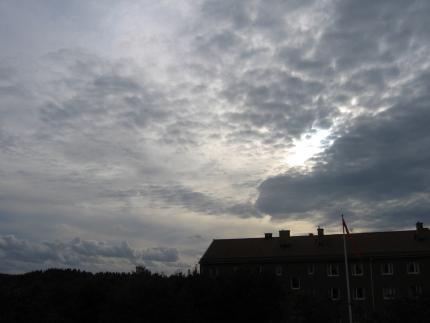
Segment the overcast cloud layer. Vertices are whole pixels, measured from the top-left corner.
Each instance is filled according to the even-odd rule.
[[[0,272],[20,272],[53,266],[100,270],[130,271],[139,264],[168,273],[193,267],[213,238],[260,236],[265,232],[289,227],[295,235],[312,231],[321,224],[331,232],[338,232],[341,211],[355,230],[408,229],[417,221],[430,222],[430,69],[430,1],[225,1],[221,0],[177,1],[4,1],[0,2]]]

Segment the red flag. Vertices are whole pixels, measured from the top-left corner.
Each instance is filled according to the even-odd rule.
[[[348,232],[346,233],[349,234],[349,230],[345,221],[343,217],[343,213],[342,216],[342,223],[344,231]]]

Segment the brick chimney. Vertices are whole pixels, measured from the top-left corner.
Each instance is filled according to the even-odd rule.
[[[290,243],[290,230],[280,230],[279,233],[279,241],[281,246],[284,247],[288,246]]]
[[[272,239],[272,233],[265,233],[264,236],[265,239]]]
[[[279,233],[279,237],[282,238],[290,238],[290,230],[280,230]]]

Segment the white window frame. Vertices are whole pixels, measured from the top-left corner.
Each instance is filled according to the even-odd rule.
[[[381,275],[393,275],[394,273],[393,267],[393,263],[389,262],[388,262],[381,264]],[[389,271],[385,271],[384,269],[384,266],[387,266],[388,270]]]
[[[340,273],[339,272],[339,265],[337,264],[329,264],[327,267],[327,276],[332,277],[338,277]],[[336,268],[336,273],[333,273],[333,269]]]
[[[276,266],[276,276],[282,276],[283,274],[283,270],[282,266]]]
[[[364,274],[364,267],[362,263],[354,263],[356,264],[352,264],[352,276],[363,276]],[[360,272],[357,272],[357,268],[360,268]]]
[[[330,288],[329,291],[330,299],[333,301],[339,301],[341,299],[340,288],[334,287],[332,288]],[[333,294],[334,294],[333,291],[336,290],[337,290],[337,296],[339,297],[335,298]]]
[[[353,299],[355,300],[357,300],[361,301],[366,299],[365,293],[365,289],[362,287],[357,287],[353,289]],[[362,290],[362,297],[359,297],[359,296],[358,290]]]
[[[300,278],[298,277],[291,277],[290,282],[290,286],[292,290],[299,290],[301,289],[301,285]],[[297,286],[293,286],[293,280],[297,280],[298,284],[298,288]]]
[[[419,263],[415,261],[412,261],[407,263],[407,274],[419,274],[420,272],[420,268]],[[411,272],[410,269],[411,264],[413,266],[413,270]]]
[[[395,299],[396,295],[396,289],[393,287],[384,287],[382,290],[382,295],[384,300],[391,300]]]
[[[313,264],[309,264],[307,268],[307,271],[308,275],[314,275],[315,273],[315,265]]]

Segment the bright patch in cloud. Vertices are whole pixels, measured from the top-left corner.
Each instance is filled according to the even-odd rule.
[[[304,167],[309,166],[309,159],[322,152],[326,148],[328,144],[327,139],[330,134],[330,130],[318,130],[313,134],[308,134],[302,135],[301,139],[294,141],[294,147],[288,155],[284,161],[291,167]]]

